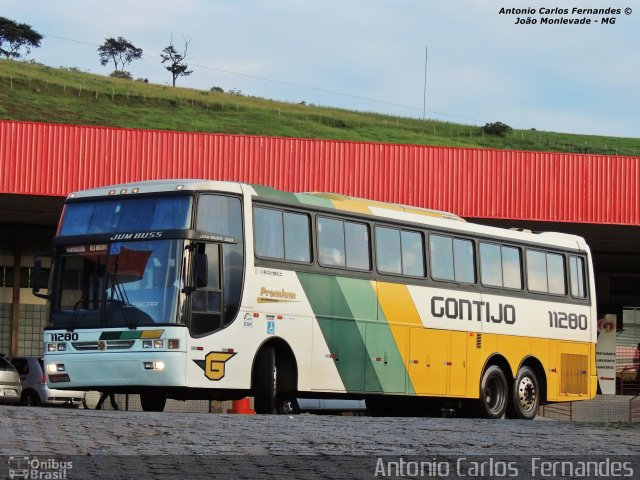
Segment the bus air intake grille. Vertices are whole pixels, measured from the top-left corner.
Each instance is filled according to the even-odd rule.
[[[476,336],[476,347],[477,349],[481,349],[482,347],[482,335],[481,333],[477,333]]]
[[[560,394],[570,394],[579,395],[588,393],[588,382],[589,378],[587,374],[588,366],[588,355],[571,354],[561,353],[561,377]]]
[[[71,343],[73,348],[77,351],[88,351],[111,350],[124,350],[132,348],[136,340],[109,340],[107,341],[98,341],[76,342]]]

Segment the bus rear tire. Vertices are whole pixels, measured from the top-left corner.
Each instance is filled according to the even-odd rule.
[[[166,403],[166,396],[162,394],[148,393],[140,393],[140,399],[142,410],[146,412],[161,412],[164,410]]]
[[[529,367],[525,366],[520,368],[514,382],[509,401],[508,415],[511,418],[531,420],[537,415],[540,402],[540,391],[538,381],[535,372]]]
[[[479,415],[484,418],[493,419],[498,419],[503,417],[506,411],[509,397],[509,390],[506,376],[500,367],[496,365],[491,365],[485,370],[480,383],[480,396],[478,404],[479,410]]]

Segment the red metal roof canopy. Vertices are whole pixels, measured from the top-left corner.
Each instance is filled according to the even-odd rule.
[[[453,212],[464,217],[516,219],[542,221],[640,225],[640,158],[631,157],[401,145],[305,139],[125,129],[7,121],[0,121],[0,192],[32,195],[65,196],[72,191],[109,184],[142,180],[176,178],[200,178],[258,183],[289,191],[326,191]]]

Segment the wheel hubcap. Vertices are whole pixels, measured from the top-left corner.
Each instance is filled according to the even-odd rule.
[[[282,413],[285,414],[293,414],[294,412],[292,401],[288,400],[284,400],[282,403]]]
[[[530,377],[523,377],[520,381],[518,387],[518,398],[521,409],[528,412],[531,411],[534,407],[536,403],[536,393],[535,386],[532,381]]]

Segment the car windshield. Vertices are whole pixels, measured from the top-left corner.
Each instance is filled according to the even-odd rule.
[[[51,326],[55,328],[116,327],[122,326],[133,327],[163,323],[174,323],[178,321],[179,304],[182,300],[181,277],[184,240],[154,240],[133,242],[116,242],[108,244],[67,246],[56,264],[57,295],[52,304]]]

